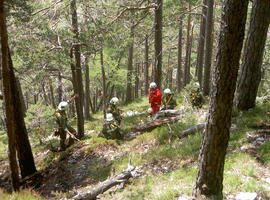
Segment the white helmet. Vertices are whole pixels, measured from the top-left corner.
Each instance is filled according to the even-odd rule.
[[[171,90],[168,88],[167,87],[164,91],[165,94],[172,94]]]
[[[194,87],[198,87],[199,89],[200,85],[199,82],[194,82],[193,85]]]
[[[60,102],[58,106],[58,110],[62,110],[61,111],[65,110],[68,105],[68,102],[64,101]]]
[[[152,113],[152,108],[148,108],[147,112],[150,113]]]
[[[116,97],[113,97],[110,101],[111,104],[117,104],[119,101],[120,100]]]
[[[109,122],[114,120],[112,113],[107,113],[106,116],[106,121],[108,121]]]
[[[151,82],[149,86],[149,88],[154,89],[158,86],[157,85],[155,82]]]

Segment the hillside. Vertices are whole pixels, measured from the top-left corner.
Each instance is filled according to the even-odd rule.
[[[205,121],[207,107],[205,106],[201,109],[194,109],[182,101],[182,106],[176,107],[180,110],[185,104],[185,113],[176,123],[164,125],[151,131],[142,133],[130,141],[115,141],[96,137],[102,127],[101,114],[94,115],[95,120],[85,123],[86,135],[84,139],[74,145],[64,152],[58,153],[49,151],[46,146],[35,146],[35,161],[43,176],[42,182],[33,199],[57,199],[74,196],[75,194],[90,190],[104,180],[127,169],[129,161],[134,166],[139,167],[140,176],[134,179],[130,179],[127,183],[112,188],[98,197],[104,200],[117,200],[122,199],[139,200],[143,199],[168,200],[177,199],[181,196],[190,196],[193,188],[197,170],[197,163],[202,133],[198,133],[179,140],[177,134],[195,124]],[[256,192],[260,199],[270,199],[270,172],[269,168],[270,162],[269,151],[270,122],[269,118],[270,102],[257,105],[254,109],[244,112],[234,113],[231,136],[226,159],[224,178],[224,194],[227,199],[232,199],[240,192]],[[146,113],[138,116],[125,117],[122,125],[125,135],[129,133],[133,127],[149,120]],[[140,112],[145,110],[148,104],[145,97],[132,104],[120,106],[125,112],[133,110]],[[7,169],[8,165],[6,158],[2,158],[0,170],[1,178],[1,187],[6,186]],[[11,198],[4,193],[0,195],[1,199]],[[58,141],[54,138],[51,142],[58,146]],[[23,195],[19,194],[18,199],[24,199]],[[29,199],[29,196],[24,198]]]

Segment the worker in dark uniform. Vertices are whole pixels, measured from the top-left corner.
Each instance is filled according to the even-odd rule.
[[[55,133],[56,136],[60,136],[60,151],[63,151],[72,144],[74,143],[74,140],[78,140],[75,135],[76,135],[76,130],[70,126],[70,125],[68,122],[66,111],[65,111],[68,105],[68,102],[64,101],[63,101],[58,105],[57,109],[54,114],[56,118],[57,126],[58,124],[58,129]],[[66,142],[67,135],[69,135],[68,142]]]
[[[113,117],[117,122],[119,126],[120,126],[122,118],[121,114],[123,111],[118,107],[119,99],[117,97],[113,97],[110,101],[108,109],[108,113],[110,113],[114,116]]]
[[[112,113],[107,113],[106,116],[105,122],[104,122],[102,131],[100,135],[98,136],[105,137],[107,139],[122,139],[121,130],[120,131],[120,126],[116,120],[114,118]]]
[[[174,109],[177,105],[177,104],[174,98],[173,99],[174,95],[169,88],[168,88],[164,90],[164,95],[162,99],[162,106],[161,110],[163,110]]]

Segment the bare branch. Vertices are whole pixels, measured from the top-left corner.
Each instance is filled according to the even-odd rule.
[[[152,8],[156,8],[157,5],[154,3],[151,4],[147,6],[141,7],[135,7],[121,6],[125,9],[122,9],[118,15],[113,19],[111,23],[113,23],[122,16],[125,12],[130,11],[134,11],[147,10]]]
[[[60,3],[64,0],[59,0],[57,1],[51,5],[47,7],[41,9],[32,14],[32,16],[33,16],[39,13],[47,10],[51,8],[52,7],[53,7],[59,3]]]

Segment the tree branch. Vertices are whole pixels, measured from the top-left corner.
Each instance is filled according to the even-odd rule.
[[[134,11],[147,10],[152,8],[156,8],[157,5],[154,3],[153,3],[149,5],[144,7],[131,7],[125,6],[124,9],[121,10],[118,14],[112,21],[111,23],[113,23],[122,16],[125,12],[130,11]]]
[[[138,176],[138,168],[130,166],[127,170],[124,171],[120,174],[115,176],[110,179],[106,180],[98,185],[97,187],[92,190],[88,192],[78,194],[75,196],[69,199],[64,199],[67,200],[95,200],[98,195],[103,193],[112,187],[127,181],[129,178]]]

